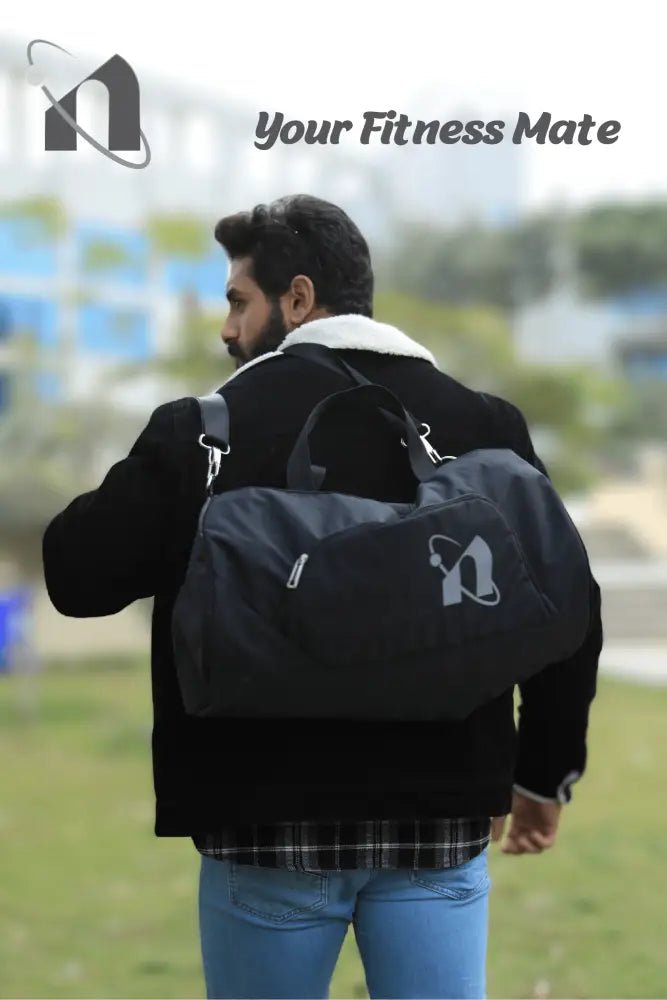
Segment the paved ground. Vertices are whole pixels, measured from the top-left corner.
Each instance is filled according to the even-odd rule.
[[[619,643],[610,643],[604,647],[600,659],[599,670],[601,674],[607,674],[637,681],[641,683],[667,685],[667,643],[639,645],[639,644],[626,645]]]

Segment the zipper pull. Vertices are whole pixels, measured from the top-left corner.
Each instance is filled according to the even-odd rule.
[[[286,585],[290,589],[295,589],[298,585],[305,563],[309,557],[307,553],[302,553],[297,559],[294,564]]]

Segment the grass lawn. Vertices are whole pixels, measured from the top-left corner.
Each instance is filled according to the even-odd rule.
[[[153,795],[150,753],[151,703],[148,665],[142,661],[67,669],[55,664],[37,680],[35,718],[27,722],[16,678],[0,676],[0,750],[2,754],[0,818],[0,996],[6,998],[192,998],[205,996],[198,946],[196,896],[199,856],[188,839],[156,839],[153,833]],[[564,811],[557,847],[540,856],[504,856],[492,845],[490,863],[492,881],[488,986],[490,998],[667,998],[667,688],[649,688],[601,678],[591,717],[588,770]],[[363,973],[350,930],[330,989],[332,998],[366,997]]]

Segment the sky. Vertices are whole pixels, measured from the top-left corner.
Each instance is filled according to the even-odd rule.
[[[287,0],[227,3],[193,0],[174,6],[116,0],[105,6],[77,0],[33,0],[4,11],[3,35],[24,43],[35,37],[46,38],[70,50],[105,57],[117,50],[131,63],[141,80],[142,71],[214,96],[232,98],[259,109],[283,110],[287,118],[360,119],[365,110],[395,109],[414,117],[450,119],[464,105],[474,117],[506,119],[509,133],[520,110],[535,118],[547,110],[555,119],[580,119],[587,113],[597,122],[619,120],[622,128],[614,145],[560,146],[527,143],[524,202],[529,207],[556,200],[579,203],[609,197],[667,196],[667,118],[663,72],[667,4],[642,0],[626,3],[563,0],[556,4],[506,0],[502,2],[373,2],[338,0],[333,4]],[[400,150],[379,147],[375,155],[399,155]],[[346,149],[356,155],[362,152],[355,137]]]

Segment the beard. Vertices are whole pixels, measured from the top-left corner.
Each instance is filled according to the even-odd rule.
[[[276,299],[271,302],[270,312],[266,322],[260,331],[248,353],[241,351],[237,344],[230,345],[229,353],[237,359],[237,368],[263,354],[276,349],[289,333],[284,321],[279,301]]]

